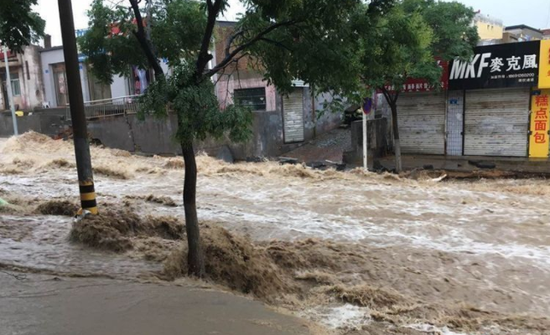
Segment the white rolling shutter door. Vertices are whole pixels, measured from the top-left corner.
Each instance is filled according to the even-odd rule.
[[[529,88],[466,91],[465,124],[465,156],[503,156],[526,157],[528,148],[529,108],[530,92]]]
[[[303,142],[305,138],[304,131],[304,123],[303,100],[303,89],[297,87],[290,95],[283,98],[284,126],[284,139],[285,143]]]
[[[445,120],[446,102],[444,93],[407,93],[400,96],[398,100],[398,122],[401,147],[403,153],[414,154],[434,154],[441,155],[445,154]]]

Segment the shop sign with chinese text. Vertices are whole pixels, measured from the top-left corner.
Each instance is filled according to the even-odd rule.
[[[408,78],[405,83],[405,84],[400,87],[400,92],[404,92],[408,93],[413,92],[429,92],[437,90],[435,89],[447,90],[449,82],[448,83],[449,73],[449,62],[437,59],[436,58],[437,65],[441,68],[442,74],[439,85],[434,86],[434,85],[428,83],[428,81],[424,79]],[[396,87],[389,85],[385,85],[386,90],[392,92],[396,92]]]
[[[455,60],[450,63],[449,86],[449,90],[466,90],[490,88],[525,87],[534,87],[538,86],[540,49],[541,45],[540,41],[514,43],[477,47],[474,51],[474,55],[470,61]]]
[[[539,83],[538,88],[542,89],[546,89],[550,88],[550,40],[545,40],[540,42],[541,45],[540,50]]]
[[[534,91],[532,95],[531,110],[530,134],[529,157],[534,158],[547,158],[549,155],[549,133],[550,127],[549,118],[550,102],[549,104],[550,90]]]

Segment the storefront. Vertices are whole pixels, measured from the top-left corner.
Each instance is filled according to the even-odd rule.
[[[402,151],[409,154],[431,154],[455,156],[479,156],[549,158],[550,114],[550,41],[534,41],[477,47],[470,62],[456,60],[450,63],[448,73],[442,83],[443,90],[435,91],[422,84],[407,84],[398,102],[399,123]]]
[[[531,96],[538,84],[539,68],[540,42],[531,42],[515,43],[478,47],[471,61],[467,62],[457,60],[452,62],[450,66],[449,86],[452,93],[464,92],[462,105],[463,109],[463,124],[448,122],[449,133],[462,135],[463,149],[463,156],[474,156],[527,157],[529,153],[530,121],[530,106]],[[449,121],[452,113],[455,118],[459,111],[448,109]]]
[[[442,69],[442,74],[441,81],[437,89],[430,85],[425,80],[409,79],[401,89],[401,93],[397,101],[399,134],[400,136],[402,153],[409,154],[444,155],[446,146],[446,112],[448,80],[448,64],[437,60],[438,64]],[[394,87],[387,87],[388,90],[393,91]]]

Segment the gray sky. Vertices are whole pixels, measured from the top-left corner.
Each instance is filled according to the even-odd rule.
[[[550,28],[550,0],[523,0],[519,1],[501,0],[459,0],[459,1],[494,18],[502,19],[506,26],[521,24],[525,24],[537,28]],[[52,35],[53,45],[60,45],[61,41],[59,23],[57,0],[39,0],[38,10],[42,17],[47,21],[46,32]],[[87,18],[85,12],[89,7],[92,0],[72,0],[75,19],[75,25],[77,29],[87,27]],[[234,19],[236,14],[242,10],[239,0],[230,0],[232,7],[230,11],[227,15],[226,19]],[[122,0],[105,0],[108,2],[118,2]]]

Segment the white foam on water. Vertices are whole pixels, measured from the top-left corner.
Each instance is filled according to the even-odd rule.
[[[313,321],[318,322],[331,329],[346,330],[361,330],[365,326],[372,322],[369,309],[365,307],[359,307],[349,304],[337,307],[319,307],[302,312],[300,316],[310,319]]]
[[[427,324],[411,324],[404,327],[407,328],[426,333],[430,335],[473,335],[473,333],[467,333],[457,332],[451,331],[448,327],[444,327],[440,328],[433,325]]]

